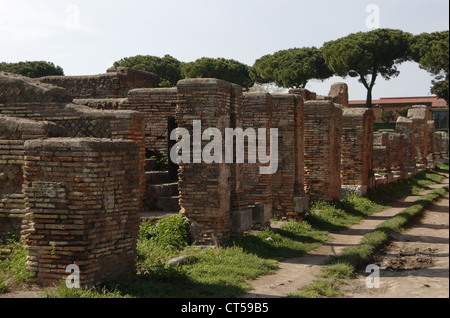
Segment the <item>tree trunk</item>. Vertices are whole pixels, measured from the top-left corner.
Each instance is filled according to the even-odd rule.
[[[367,81],[365,77],[365,76],[360,74],[360,82],[364,85],[367,90],[366,107],[368,108],[372,108],[372,90],[375,84],[378,73],[378,67],[375,65],[372,69],[372,75],[370,83],[370,85]]]
[[[372,108],[372,90],[373,86],[369,86],[367,89],[366,106],[366,108]]]

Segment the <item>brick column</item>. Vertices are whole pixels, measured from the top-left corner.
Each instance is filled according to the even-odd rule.
[[[427,165],[427,158],[428,136],[428,127],[427,122],[429,117],[428,114],[427,106],[423,105],[415,105],[408,110],[408,117],[412,120],[413,124],[414,152],[415,159],[415,163],[420,170],[426,169]]]
[[[428,120],[427,123],[427,140],[428,144],[427,151],[427,168],[430,169],[434,169],[436,165],[436,160],[435,149],[436,147],[434,135],[435,133],[435,121],[433,120]]]
[[[409,173],[416,173],[417,169],[416,167],[415,150],[415,145],[416,139],[414,136],[415,132],[414,125],[412,120],[408,118],[401,116],[397,118],[396,127],[396,131],[402,135],[404,140],[403,149],[403,162],[405,170]]]
[[[303,98],[294,94],[273,94],[273,116],[272,127],[278,129],[278,171],[272,176],[273,196],[273,212],[279,216],[284,217],[295,217],[307,208],[307,200],[300,200],[305,198],[304,187],[304,177],[303,132],[304,128],[303,115]]]
[[[198,155],[199,162],[194,161],[196,147],[200,147],[200,153],[209,141],[202,141],[200,145],[196,145],[191,142],[190,163],[183,162],[179,164],[179,187],[181,211],[191,223],[191,233],[194,241],[198,244],[219,244],[229,239],[231,232],[231,212],[230,200],[232,171],[230,165],[224,162],[207,164]],[[193,130],[193,120],[201,120],[201,133],[208,128],[217,128],[222,135],[222,146],[225,146],[225,129],[230,127],[231,84],[222,80],[210,79],[186,79],[178,82],[178,100],[176,116],[178,127],[185,129],[189,132],[191,139],[195,138]]]
[[[403,178],[407,178],[407,173],[404,168],[403,157],[404,153],[403,149],[404,145],[404,136],[392,129],[383,129],[378,131],[374,135],[378,141],[378,144],[386,147],[386,171],[384,171],[388,173],[388,179],[392,179],[396,177]]]
[[[84,138],[65,138],[27,141],[25,145],[24,190],[26,206],[32,222],[31,230],[26,242],[29,250],[27,268],[35,273],[36,282],[43,285],[63,284],[70,273],[66,273],[66,267],[71,264],[79,265],[81,286],[99,284],[105,277],[115,277],[121,274],[130,274],[135,273],[136,247],[139,225],[138,213],[139,209],[139,148],[134,141]]]
[[[348,108],[343,110],[342,123],[342,188],[343,192],[356,192],[360,194],[365,194],[370,186],[373,179],[373,129],[374,117],[373,110],[364,108]]]
[[[330,101],[308,101],[304,103],[304,135],[305,187],[306,193],[313,200],[325,200],[330,201],[340,197],[341,180],[340,175],[341,141],[342,129],[341,125],[342,115],[342,110],[338,108]]]
[[[269,163],[265,164],[258,162],[254,163],[250,163],[246,160],[244,166],[244,192],[245,198],[249,204],[255,206],[253,217],[254,226],[259,227],[266,225],[270,220],[272,216],[272,174],[260,174],[260,167],[264,167],[269,166]],[[259,128],[266,128],[266,146],[265,151],[268,156],[270,153],[270,128],[272,128],[272,121],[273,99],[271,95],[267,93],[244,93],[243,104],[243,129],[252,128],[257,132]],[[255,207],[259,204],[263,205],[260,210]],[[258,138],[263,137],[258,134]]]

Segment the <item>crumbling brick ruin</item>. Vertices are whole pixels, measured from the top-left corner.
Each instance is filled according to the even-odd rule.
[[[246,154],[245,161],[242,165],[243,175],[243,185],[244,195],[250,205],[255,211],[253,217],[254,227],[261,227],[267,225],[273,214],[273,196],[275,193],[273,190],[273,174],[260,174],[259,167],[267,167],[269,163],[264,164],[248,163],[248,144],[246,144],[245,151]],[[260,128],[264,128],[269,129],[273,127],[273,98],[271,94],[265,93],[243,93],[243,129],[251,128],[256,130]],[[270,145],[266,142],[265,152],[270,154]],[[266,141],[270,140],[269,130],[266,131]],[[258,205],[263,211],[257,212]]]
[[[82,106],[71,104],[72,96],[64,89],[16,75],[0,73],[0,127],[1,161],[0,212],[2,236],[11,232],[24,238],[29,249],[28,268],[35,273],[36,282],[46,285],[59,281],[67,275],[62,267],[77,263],[82,273],[80,280],[88,285],[99,281],[107,275],[127,273],[134,267],[135,255],[134,243],[137,235],[137,212],[141,210],[145,194],[145,157],[144,116],[138,112],[124,111],[101,111]]]
[[[375,154],[374,152],[374,161],[373,168],[376,172],[385,174],[386,178],[390,181],[394,180],[394,177],[403,178],[409,176],[404,168],[403,155],[404,136],[392,129],[383,129],[378,131],[374,135],[374,146],[378,148]]]
[[[449,134],[446,132],[441,131],[437,131],[436,133],[435,131],[435,153],[436,159],[448,158],[449,156]]]
[[[119,67],[115,68],[114,67],[107,70],[108,73],[90,76],[48,76],[37,79],[43,83],[51,84],[60,87],[65,88],[74,99],[100,99],[123,98],[127,97],[129,90],[136,88],[141,88],[158,87],[158,80],[157,75],[128,68]]]
[[[417,171],[416,163],[415,158],[415,150],[414,152],[415,146],[416,138],[415,136],[413,122],[410,118],[399,116],[396,123],[396,131],[402,136],[404,141],[403,146],[403,165],[405,169],[408,173],[416,173]]]
[[[341,168],[342,181],[341,189],[343,193],[350,192],[361,194],[366,194],[369,189],[373,187],[374,180],[373,163],[373,144],[374,134],[373,130],[374,116],[373,110],[369,109],[351,108],[347,108],[343,110],[342,121],[342,170]]]
[[[279,217],[294,216],[303,211],[307,202],[305,202],[304,177],[304,145],[303,98],[294,94],[272,94],[274,104],[273,109],[273,113],[272,126],[278,129],[279,142],[278,145],[278,170],[272,177],[273,205],[273,212]]]
[[[434,121],[431,120],[431,108],[424,105],[416,105],[409,109],[406,118],[400,116],[397,120],[396,128],[399,133],[404,136],[404,153],[403,157],[405,169],[409,172],[415,173],[419,170],[423,170],[429,167],[433,167],[435,164],[435,156],[429,153],[433,151],[435,141],[433,136],[434,132]],[[428,164],[428,158],[432,161]]]
[[[306,101],[304,104],[304,138],[305,142],[304,147],[305,191],[309,195],[311,200],[326,200],[330,201],[340,197],[341,185],[341,161],[342,109],[338,108],[330,101]]]
[[[31,227],[27,236],[28,254],[27,268],[35,273],[36,283],[49,285],[57,281],[63,281],[67,275],[66,270],[68,264],[78,264],[81,273],[80,282],[81,286],[92,285],[107,277],[115,277],[123,273],[133,273],[136,259],[136,239],[139,228],[139,167],[140,151],[136,142],[129,140],[118,140],[83,138],[52,138],[48,139],[30,140],[25,143],[24,191],[27,215],[30,215]]]
[[[0,241],[7,236],[23,237],[28,249],[28,266],[38,284],[49,285],[65,281],[67,265],[75,264],[80,267],[81,285],[95,285],[106,277],[134,273],[135,251],[140,219],[168,213],[181,213],[190,223],[193,242],[200,245],[222,244],[232,236],[268,225],[273,215],[282,218],[300,218],[312,200],[335,200],[350,192],[365,193],[381,184],[405,178],[421,169],[433,168],[436,159],[448,157],[448,134],[435,131],[427,109],[420,106],[413,107],[407,117],[399,117],[396,130],[373,131],[373,110],[348,108],[348,86],[344,83],[334,83],[326,97],[304,89],[291,89],[288,94],[244,93],[240,86],[218,79],[184,79],[173,88],[159,88],[155,74],[120,68],[95,76],[67,76],[32,79],[0,72]],[[188,134],[189,160],[174,163],[169,160],[167,171],[156,171],[154,160],[147,157],[155,153],[168,159],[173,150],[187,151],[178,141],[183,141],[183,132]],[[178,135],[176,141],[170,137],[175,128]],[[244,153],[243,161],[238,161],[241,147]],[[243,143],[238,137],[240,130],[245,138]],[[255,144],[258,153],[249,152]],[[202,139],[204,131],[212,133]]]

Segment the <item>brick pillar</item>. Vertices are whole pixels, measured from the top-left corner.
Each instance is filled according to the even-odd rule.
[[[191,233],[194,241],[198,244],[219,244],[229,239],[231,232],[231,212],[230,200],[232,171],[230,165],[225,163],[205,163],[201,156],[196,159],[201,159],[198,163],[194,161],[196,147],[200,146],[201,151],[209,141],[202,141],[200,145],[196,145],[191,142],[190,163],[183,162],[179,164],[179,187],[181,212],[191,223]],[[176,118],[179,128],[185,129],[189,132],[191,139],[195,138],[193,130],[193,120],[201,120],[201,133],[208,128],[217,128],[222,135],[222,146],[225,146],[225,129],[230,128],[231,84],[222,80],[210,79],[186,79],[178,82],[178,100]]]
[[[340,192],[341,182],[340,173],[341,143],[342,127],[340,121],[342,118],[342,110],[338,108],[330,101],[308,101],[304,103],[304,137],[305,187],[306,193],[313,200],[326,200],[330,201],[340,197]]]
[[[139,182],[139,149],[135,141],[82,138],[65,138],[27,141],[25,145],[24,186],[25,201],[31,220],[31,230],[26,242],[29,250],[27,268],[35,273],[36,282],[43,285],[63,284],[70,273],[66,272],[67,265],[75,264],[80,268],[80,287],[99,284],[103,278],[135,273],[136,243],[139,227]]]
[[[257,161],[256,163],[248,163],[248,155],[244,164],[244,191],[245,197],[249,204],[254,207],[253,220],[255,227],[260,227],[268,224],[272,216],[272,174],[260,174],[260,167],[264,167],[269,166],[269,163],[263,164]],[[267,93],[244,93],[243,104],[243,129],[252,128],[257,132],[260,127],[266,129],[266,154],[270,155],[270,128],[272,128],[272,121],[273,99],[271,95]],[[259,203],[263,206],[259,209],[256,207]],[[258,134],[258,138],[263,137]]]
[[[303,131],[304,127],[303,116],[303,98],[294,94],[273,94],[273,118],[272,127],[278,129],[278,171],[272,176],[273,206],[273,212],[279,216],[284,217],[294,217],[307,208],[307,201],[303,200],[304,204],[302,206],[300,198],[304,198],[305,194],[304,189],[304,178]]]
[[[380,144],[376,144],[373,148],[373,164],[374,172],[389,173],[390,173],[387,157],[387,146],[384,146]]]
[[[434,135],[435,133],[435,121],[433,120],[428,120],[427,123],[428,127],[427,128],[427,140],[428,144],[427,151],[427,168],[430,169],[434,169],[436,165],[436,160],[435,149],[436,147]]]
[[[423,105],[414,105],[408,111],[408,118],[412,120],[413,124],[414,153],[415,159],[415,163],[420,170],[426,169],[427,165],[427,158],[428,136],[428,127],[427,123],[429,116],[427,106]]]
[[[415,152],[415,143],[416,139],[414,136],[415,131],[413,121],[408,118],[401,116],[397,118],[396,127],[396,131],[402,135],[404,140],[403,147],[403,162],[405,170],[409,173],[416,173],[417,169],[416,167]]]
[[[373,110],[364,108],[348,108],[343,110],[342,123],[342,190],[344,193],[348,191],[361,194],[365,194],[370,186],[373,179],[373,131],[374,115]]]
[[[404,153],[403,149],[404,145],[404,136],[392,129],[383,129],[376,132],[375,135],[378,140],[378,144],[386,147],[386,165],[385,172],[388,173],[388,179],[392,179],[396,177],[403,178],[407,178],[407,174],[404,168],[403,157]]]
[[[111,120],[111,139],[127,139],[136,142],[139,151],[137,167],[139,170],[138,180],[139,184],[137,197],[139,200],[140,209],[142,209],[146,195],[145,156],[146,147],[145,144],[145,130],[144,132],[145,119],[144,115],[135,111],[114,111],[115,118]]]

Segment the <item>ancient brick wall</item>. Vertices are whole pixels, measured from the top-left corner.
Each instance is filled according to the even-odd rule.
[[[128,97],[121,106],[121,109],[128,110],[139,111],[145,115],[145,131],[146,149],[155,149],[162,155],[168,159],[169,154],[168,151],[169,147],[168,122],[170,117],[175,117],[177,94],[177,88],[144,88],[142,89],[134,89],[129,92]]]
[[[230,165],[224,162],[205,164],[195,149],[199,146],[201,150],[210,141],[202,141],[200,145],[191,143],[190,163],[183,162],[179,164],[179,187],[181,212],[191,221],[191,234],[197,244],[212,244],[224,242],[229,239],[231,232],[231,217],[230,196],[231,190],[230,179],[236,177],[231,175]],[[176,119],[179,127],[187,130],[193,138],[197,138],[193,134],[193,120],[201,120],[202,130],[210,127],[219,129],[222,135],[221,145],[225,145],[225,129],[230,128],[231,84],[222,80],[210,79],[190,79],[179,81],[177,86],[178,96]]]
[[[272,216],[272,198],[273,194],[272,185],[272,174],[260,174],[260,167],[268,167],[270,163],[261,163],[257,161],[254,163],[248,163],[248,155],[243,165],[244,180],[243,189],[245,199],[249,205],[254,205],[259,203],[263,204],[264,211],[261,218],[254,220],[256,226],[262,226],[267,224]],[[265,136],[266,140],[265,154],[270,155],[270,129],[272,125],[273,99],[271,95],[267,93],[244,93],[243,102],[243,129],[251,128],[256,130],[260,128],[265,128],[266,132]],[[248,154],[248,144],[246,144],[246,154]],[[258,135],[258,140],[264,136]]]
[[[404,136],[392,129],[383,129],[378,131],[374,135],[374,144],[384,146],[387,148],[386,155],[386,172],[397,171],[404,171],[403,157],[403,153]]]
[[[428,132],[428,125],[427,123],[430,117],[427,106],[423,105],[416,105],[409,109],[407,117],[412,120],[413,124],[412,128],[413,130],[414,148],[413,148],[415,159],[416,165],[420,165],[422,168],[426,168],[427,164]]]
[[[297,216],[300,211],[295,208],[295,198],[304,196],[304,158],[303,149],[304,143],[303,98],[295,94],[273,94],[273,119],[272,126],[278,129],[278,169],[272,178],[273,204],[273,213],[281,217],[292,216]]]
[[[63,88],[39,82],[39,81],[27,77],[9,73],[1,72],[0,70],[0,104],[9,104],[20,103],[26,101],[37,103],[59,103],[70,102],[72,98],[68,91]]]
[[[230,208],[232,212],[232,222],[235,215],[238,219],[241,212],[248,209],[249,205],[249,201],[245,194],[246,192],[245,187],[248,182],[245,178],[245,164],[248,158],[246,157],[247,153],[246,148],[248,144],[244,144],[244,159],[244,163],[238,162],[235,151],[234,155],[233,164],[230,164],[230,175],[231,173],[230,184],[231,189],[230,198]],[[244,128],[244,117],[243,100],[244,100],[242,87],[236,84],[231,83],[230,94],[230,119],[229,128]],[[236,150],[237,145],[235,137],[233,140],[233,150]],[[239,232],[242,230],[232,226],[232,230]],[[237,224],[238,228],[244,224]],[[251,213],[247,213],[248,217]]]
[[[342,186],[351,188],[361,194],[365,194],[370,187],[373,179],[373,127],[374,117],[372,109],[360,109],[348,108],[343,110],[342,121]]]
[[[342,130],[340,122],[342,119],[342,110],[338,108],[330,101],[308,101],[304,103],[304,143],[305,187],[306,193],[313,200],[332,200],[340,197],[341,179],[340,174],[341,142]]]
[[[24,193],[22,193],[23,175],[24,151],[24,145],[25,141],[35,139],[49,137],[60,137],[67,136],[67,130],[50,122],[37,122],[30,120],[8,117],[0,114],[0,245],[5,236],[20,237],[21,232],[27,230],[29,224],[25,217]]]
[[[404,143],[403,144],[403,162],[405,170],[411,173],[415,173],[417,168],[416,169],[415,146],[416,138],[414,137],[415,133],[414,125],[412,120],[405,117],[399,116],[396,123],[396,130],[399,134],[403,136]]]
[[[387,159],[387,148],[386,146],[378,145],[374,145],[373,150],[373,166],[374,172],[380,172],[385,173],[389,171],[389,167]]]
[[[129,139],[134,141],[138,144],[140,151],[140,159],[139,168],[142,173],[139,178],[140,190],[139,201],[143,202],[145,195],[145,153],[144,116],[138,112],[128,111],[104,111],[92,109],[85,106],[70,104],[72,98],[64,89],[21,76],[8,74],[0,73],[0,116],[10,116],[7,123],[4,119],[0,128],[0,139],[15,140],[23,140],[58,136],[108,138],[119,139]]]
[[[94,109],[103,110],[116,110],[120,109],[124,102],[128,101],[127,100],[126,98],[117,98],[95,99],[91,99],[82,98],[78,99],[74,99],[72,102],[74,104],[86,106]]]
[[[291,89],[287,92],[290,94],[293,94],[301,96],[304,101],[309,101],[318,99],[317,98],[317,94],[306,89],[302,88],[294,88],[296,89]]]
[[[348,88],[347,84],[343,83],[333,83],[330,88],[328,95],[334,103],[342,105],[347,108],[349,104],[348,99],[349,99],[348,92]]]
[[[29,250],[27,268],[35,273],[36,282],[43,285],[51,285],[64,282],[67,276],[66,267],[72,263],[80,267],[80,282],[82,286],[95,284],[107,277],[116,277],[117,275],[134,273],[136,254],[136,240],[138,235],[139,223],[138,213],[139,209],[139,148],[135,142],[123,140],[76,138],[34,140],[25,142],[24,187],[27,210],[32,225],[26,242]]]
[[[332,122],[333,128],[331,136],[332,145],[331,158],[331,173],[330,182],[331,190],[330,188],[331,197],[336,198],[340,198],[340,193],[342,182],[342,125],[343,117],[342,119],[343,112],[342,108],[336,104],[332,103],[335,107],[333,109]]]
[[[434,169],[436,165],[435,144],[435,140],[434,136],[436,128],[435,127],[435,121],[433,120],[428,120],[427,123],[427,147],[426,151],[427,167],[429,169]]]
[[[442,131],[439,131],[435,132],[435,151],[436,157],[437,159],[448,158],[449,150],[449,140],[448,133]]]
[[[42,82],[64,88],[71,94],[73,98],[125,98],[130,90],[136,88],[141,88],[158,87],[158,80],[156,74],[136,70],[128,68],[111,68],[104,74],[88,76],[52,76],[42,77],[37,80]]]

